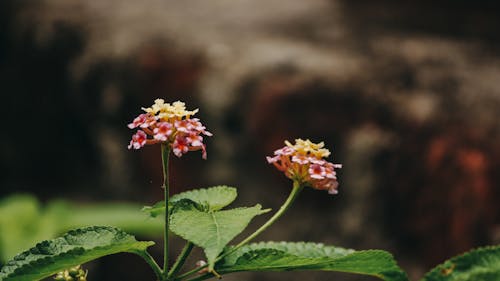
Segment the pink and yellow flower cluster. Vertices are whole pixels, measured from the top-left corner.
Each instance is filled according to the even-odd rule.
[[[202,157],[206,160],[206,147],[203,141],[203,136],[212,136],[197,118],[191,117],[198,112],[198,108],[192,111],[186,110],[185,103],[178,101],[171,104],[166,102],[162,99],[156,99],[154,104],[148,108],[141,108],[145,113],[141,114],[133,120],[133,122],[127,125],[131,129],[140,128],[133,136],[128,148],[139,149],[147,144],[168,143],[171,147],[172,151],[176,156],[180,157],[189,151],[202,150]]]
[[[309,140],[296,139],[295,144],[285,141],[286,146],[275,151],[273,157],[267,157],[267,161],[275,166],[279,170],[285,173],[286,176],[302,185],[309,186],[319,190],[328,190],[329,194],[334,194],[338,193],[337,189],[339,184],[338,183],[335,169],[342,168],[342,164],[333,164],[323,159],[330,155],[330,151],[324,148],[324,143],[314,143]]]

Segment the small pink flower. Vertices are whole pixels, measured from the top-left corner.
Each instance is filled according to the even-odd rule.
[[[182,132],[187,134],[190,133],[193,128],[192,124],[187,120],[181,120],[179,121],[175,121],[175,123],[174,124],[177,131]]]
[[[128,124],[128,127],[131,129],[138,128],[136,127],[146,128],[151,126],[155,124],[153,123],[156,123],[156,117],[153,116],[149,114],[140,114],[139,116],[134,119],[132,123]]]
[[[203,142],[203,137],[199,135],[193,134],[186,137],[189,144],[194,147],[199,147],[203,145],[202,140]]]
[[[330,185],[328,189],[328,193],[333,195],[338,194],[338,185],[339,185],[337,181],[336,181]]]
[[[338,192],[338,187],[339,183],[335,180],[331,179],[327,179],[326,181],[321,183],[320,189],[327,189],[329,194],[337,194]]]
[[[294,162],[303,165],[310,163],[309,158],[311,158],[304,155],[293,155],[292,158],[292,162]]]
[[[128,124],[128,126],[131,130],[132,129],[136,128],[143,124],[146,120],[146,118],[147,114],[140,114],[139,116],[134,119],[132,123]]]
[[[212,133],[206,131],[206,127],[201,124],[197,118],[193,118],[188,120],[190,124],[191,128],[191,130],[201,133],[207,136],[212,136]]]
[[[341,167],[343,165],[338,165],[327,162],[326,164],[325,162],[326,177],[330,179],[336,179],[336,173],[334,169],[339,166]]]
[[[320,159],[313,157],[308,157],[309,162],[313,164],[324,165],[325,163],[329,163],[328,162],[322,159]]]
[[[131,148],[138,149],[139,149],[145,145],[147,140],[147,135],[142,130],[138,130],[137,133],[132,136],[132,139],[129,144],[128,149],[133,149]]]
[[[313,164],[312,166],[311,164],[308,170],[310,177],[316,179],[324,179],[326,176],[326,169],[322,166],[317,164]]]
[[[158,118],[149,114],[146,114],[146,119],[142,125],[139,126],[142,128],[148,128],[154,126],[157,122]]]
[[[284,147],[275,151],[274,154],[277,155],[281,155],[285,156],[292,155],[295,151],[295,150],[287,146]]]
[[[268,163],[272,164],[270,163],[275,163],[279,161],[280,159],[280,157],[278,156],[272,157],[266,156],[266,158],[268,162]]]
[[[158,127],[154,128],[153,132],[154,134],[154,139],[156,139],[160,141],[167,141],[173,131],[172,129],[172,125],[170,123],[166,122],[160,122],[162,123],[158,123]]]
[[[337,179],[336,174],[336,172],[331,170],[326,169],[325,177],[331,179]]]
[[[207,136],[213,136],[213,134],[211,132],[204,130],[203,129],[202,133]]]
[[[177,136],[175,140],[172,145],[173,152],[177,157],[181,157],[181,156],[189,151],[189,145],[186,138],[184,137]]]
[[[206,129],[201,123],[198,118],[191,118],[193,119],[189,119],[189,122],[193,129],[201,132],[202,131]]]

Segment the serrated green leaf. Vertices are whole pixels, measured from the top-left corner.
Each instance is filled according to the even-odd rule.
[[[237,191],[235,187],[221,186],[214,186],[214,187],[191,190],[174,195],[170,198],[169,207],[170,209],[181,200],[188,199],[203,206],[210,211],[214,211],[219,210],[232,203],[237,198]],[[163,200],[151,206],[145,206],[142,210],[148,213],[153,217],[165,214],[165,204]]]
[[[222,263],[219,263],[219,265],[225,264],[230,265],[234,265],[239,257],[249,252],[265,249],[279,250],[290,254],[306,258],[331,257],[341,257],[354,252],[356,250],[341,248],[342,247],[326,246],[322,243],[302,242],[278,242],[270,241],[268,242],[261,242],[248,244],[242,247],[225,257]],[[225,251],[231,251],[232,247],[228,247]]]
[[[188,199],[197,203],[204,206],[208,207],[209,211],[214,211],[219,210],[226,206],[230,204],[236,199],[237,195],[237,189],[233,187],[223,186],[214,186],[214,187],[191,190],[174,195],[170,198],[170,202],[174,203],[183,199]]]
[[[212,268],[216,258],[223,250],[226,245],[237,235],[242,232],[253,218],[268,211],[269,210],[262,210],[260,205],[247,208],[239,208],[228,210],[206,212],[200,209],[194,204],[187,203],[176,206],[177,210],[172,212],[170,219],[170,230],[176,234],[204,249],[210,269]]]
[[[3,267],[0,272],[0,281],[28,281],[41,280],[67,268],[93,260],[103,256],[124,252],[135,253],[137,254],[145,252],[146,248],[154,244],[154,242],[141,242],[136,240],[134,236],[128,234],[121,230],[110,227],[90,227],[71,231],[61,237],[51,240],[47,240],[39,243],[34,247],[16,256]]]
[[[493,246],[476,249],[459,256],[454,257],[439,265],[427,273],[421,281],[465,281],[469,280],[474,281],[487,281],[500,280],[500,245]]]
[[[247,245],[230,254],[217,264],[215,270],[220,273],[227,273],[241,271],[279,271],[302,270],[312,270],[335,271],[353,273],[374,276],[386,281],[408,281],[406,274],[398,267],[391,254],[384,251],[378,250],[357,251],[330,246],[325,246],[322,244],[299,242],[262,242]]]

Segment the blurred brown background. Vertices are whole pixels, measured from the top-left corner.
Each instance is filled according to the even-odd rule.
[[[276,209],[288,193],[290,182],[265,162],[265,156],[282,145],[283,139],[308,138],[314,141],[324,140],[333,153],[334,162],[345,164],[340,173],[340,195],[333,196],[307,189],[291,211],[270,231],[258,238],[265,240],[315,241],[359,249],[378,248],[390,250],[414,280],[442,260],[473,247],[500,242],[499,174],[500,150],[500,5],[495,1],[362,1],[334,0],[282,1],[214,0],[210,1],[124,0],[49,0],[29,1],[0,0],[0,85],[3,125],[0,141],[0,193],[2,197],[15,192],[32,192],[44,201],[59,196],[85,202],[130,201],[150,204],[161,199],[159,147],[148,147],[136,152],[126,150],[132,132],[125,125],[156,98],[186,101],[190,108],[200,108],[199,116],[214,135],[208,142],[208,161],[203,161],[197,152],[172,160],[173,192],[219,184],[233,185],[239,188],[238,205],[261,204]],[[138,258],[120,254],[93,265],[89,280],[153,280],[153,276]],[[373,280],[336,273],[297,273],[235,274],[226,280]],[[154,255],[161,257],[160,244]]]

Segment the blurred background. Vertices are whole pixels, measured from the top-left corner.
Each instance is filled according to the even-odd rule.
[[[172,159],[172,192],[221,184],[237,186],[240,194],[235,206],[259,204],[276,209],[288,194],[291,182],[266,162],[264,157],[283,145],[284,139],[307,138],[317,142],[324,141],[333,153],[333,162],[345,164],[339,174],[341,189],[337,196],[306,189],[294,207],[272,228],[257,240],[315,241],[357,249],[379,248],[391,251],[413,280],[444,259],[475,247],[500,242],[499,176],[500,148],[500,4],[496,1],[420,1],[310,0],[306,1],[246,0],[179,1],[159,0],[47,0],[29,1],[0,0],[0,85],[3,125],[0,141],[0,199],[19,193],[34,195],[41,206],[61,197],[83,205],[109,202],[151,205],[162,198],[159,146],[151,146],[135,152],[126,149],[133,132],[125,126],[156,98],[185,101],[189,108],[200,108],[199,116],[214,136],[208,140],[208,160],[203,161],[199,152]],[[89,280],[154,280],[154,276],[139,258],[130,255],[118,255],[90,264]],[[344,274],[303,272],[299,273],[248,273],[226,276],[225,280],[375,280]],[[139,232],[140,238],[161,240],[160,232]],[[154,256],[161,258],[160,244],[153,249]],[[268,218],[262,215],[251,228]],[[11,228],[3,226],[0,233],[8,233]],[[177,251],[183,244],[174,239]],[[187,263],[194,265],[196,257]]]

